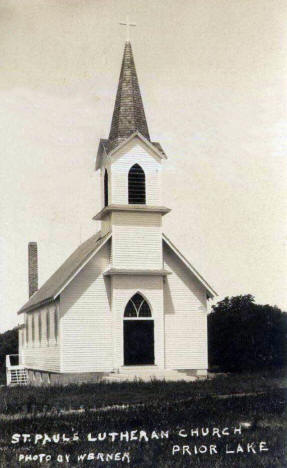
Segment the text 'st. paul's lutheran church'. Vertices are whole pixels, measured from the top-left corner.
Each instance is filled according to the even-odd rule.
[[[160,144],[151,141],[142,101],[130,42],[126,41],[125,48],[109,138],[100,141],[96,164],[96,169],[101,171],[102,210],[93,218],[101,222],[101,230],[81,245],[40,289],[33,293],[28,301],[18,313],[24,314],[24,326],[20,329],[19,352],[24,366],[28,371],[30,381],[43,382],[89,381],[104,376],[109,379],[114,378],[155,375],[159,377],[184,378],[186,370],[205,375],[207,368],[207,300],[215,295],[214,291],[162,231],[162,217],[171,210],[162,205],[161,194],[161,180],[162,162],[167,158]],[[33,254],[31,272],[33,281]]]

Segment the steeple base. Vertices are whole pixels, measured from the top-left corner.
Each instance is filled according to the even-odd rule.
[[[106,217],[106,216],[112,212],[133,212],[158,213],[164,215],[170,212],[171,211],[169,208],[161,206],[156,206],[136,204],[132,205],[133,204],[125,205],[112,204],[105,207],[98,213],[93,217],[93,220],[101,220]]]

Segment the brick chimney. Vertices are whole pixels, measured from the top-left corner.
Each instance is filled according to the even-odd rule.
[[[38,289],[38,262],[37,243],[35,242],[29,242],[28,247],[28,270],[29,292],[29,297],[31,297]]]

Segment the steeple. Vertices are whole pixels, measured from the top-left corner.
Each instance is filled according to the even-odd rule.
[[[124,52],[118,87],[114,109],[109,137],[110,142],[119,142],[127,138],[136,131],[140,132],[146,139],[150,140],[148,128],[141,96],[136,70],[130,41],[128,39],[125,44]]]

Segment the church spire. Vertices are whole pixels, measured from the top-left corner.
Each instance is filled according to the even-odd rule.
[[[150,140],[149,133],[144,110],[134,61],[131,44],[128,39],[125,44],[124,52],[118,87],[114,109],[109,137],[109,141],[120,141],[126,139],[133,133],[137,131],[141,133],[146,138]]]

